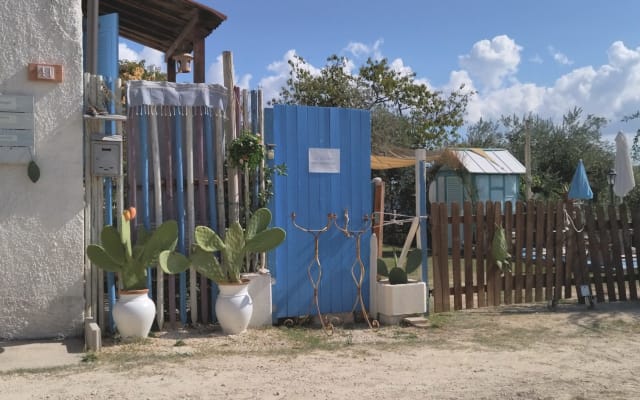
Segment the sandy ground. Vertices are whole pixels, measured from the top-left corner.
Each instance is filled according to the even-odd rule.
[[[331,337],[315,326],[277,327],[253,331],[237,336],[223,336],[216,327],[156,333],[156,337],[133,343],[108,342],[95,360],[71,367],[48,370],[17,371],[0,374],[0,399],[314,399],[640,399],[640,302],[614,304],[598,304],[594,310],[575,304],[560,304],[556,311],[549,311],[544,304],[490,309],[442,314],[431,318],[429,328],[385,327],[373,332],[363,324],[339,324]]]

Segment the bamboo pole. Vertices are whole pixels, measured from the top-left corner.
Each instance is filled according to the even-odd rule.
[[[242,89],[242,131],[248,131],[250,130],[249,121],[249,101],[248,90],[246,89]]]
[[[185,142],[186,164],[187,214],[187,237],[186,249],[190,247],[194,240],[195,220],[194,182],[194,174],[193,133],[193,121],[191,109],[188,106],[185,111]],[[195,268],[190,267],[189,276],[189,287],[191,315],[192,324],[197,321],[198,304],[197,303],[197,278]]]
[[[153,176],[154,204],[154,216],[156,227],[162,224],[163,217],[161,177],[160,152],[158,127],[156,110],[152,110],[149,117],[150,143],[151,147]],[[156,320],[160,329],[162,329],[164,322],[164,282],[163,273],[160,268],[156,268],[157,275],[157,289]]]
[[[225,209],[224,176],[224,142],[225,138],[223,134],[223,118],[221,110],[215,110],[215,130],[216,134],[215,139],[215,150],[216,172],[216,181],[217,179],[216,192],[218,225],[217,228],[220,235],[222,235],[226,226]]]
[[[264,128],[263,95],[262,90],[257,90],[257,106],[256,104],[257,111],[257,120],[258,132],[257,132],[260,136],[260,140],[264,150],[266,150],[264,139]],[[265,156],[261,162],[259,169],[259,193],[263,193],[265,189]],[[266,252],[260,253],[260,269],[267,269],[267,261]],[[259,203],[259,195],[257,200]]]
[[[225,132],[226,145],[228,146],[237,136],[236,115],[236,108],[234,86],[233,64],[232,53],[229,51],[223,51],[223,65],[224,83],[228,94],[228,98],[226,114],[227,122],[227,128]],[[232,167],[228,167],[227,171],[228,181],[229,222],[234,222],[239,221],[239,191],[238,172],[237,168]],[[218,154],[225,155],[227,150],[223,148],[223,152]]]

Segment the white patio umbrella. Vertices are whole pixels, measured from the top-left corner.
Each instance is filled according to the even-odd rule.
[[[616,144],[616,152],[614,166],[616,172],[616,176],[613,189],[615,194],[621,198],[627,195],[635,186],[635,181],[628,142],[625,135],[620,131],[616,136],[615,140]]]

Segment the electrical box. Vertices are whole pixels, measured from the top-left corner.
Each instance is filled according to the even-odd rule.
[[[114,177],[122,176],[122,137],[118,135],[105,136],[101,134],[93,134],[91,138],[91,173],[93,176]]]
[[[35,153],[34,120],[34,96],[4,95],[0,95],[0,164],[22,164],[27,163],[32,160]]]

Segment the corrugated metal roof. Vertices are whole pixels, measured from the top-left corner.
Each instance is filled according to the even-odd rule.
[[[524,174],[526,170],[525,166],[516,159],[509,151],[502,149],[447,149],[453,152],[463,165],[466,170],[471,173],[478,174]]]

